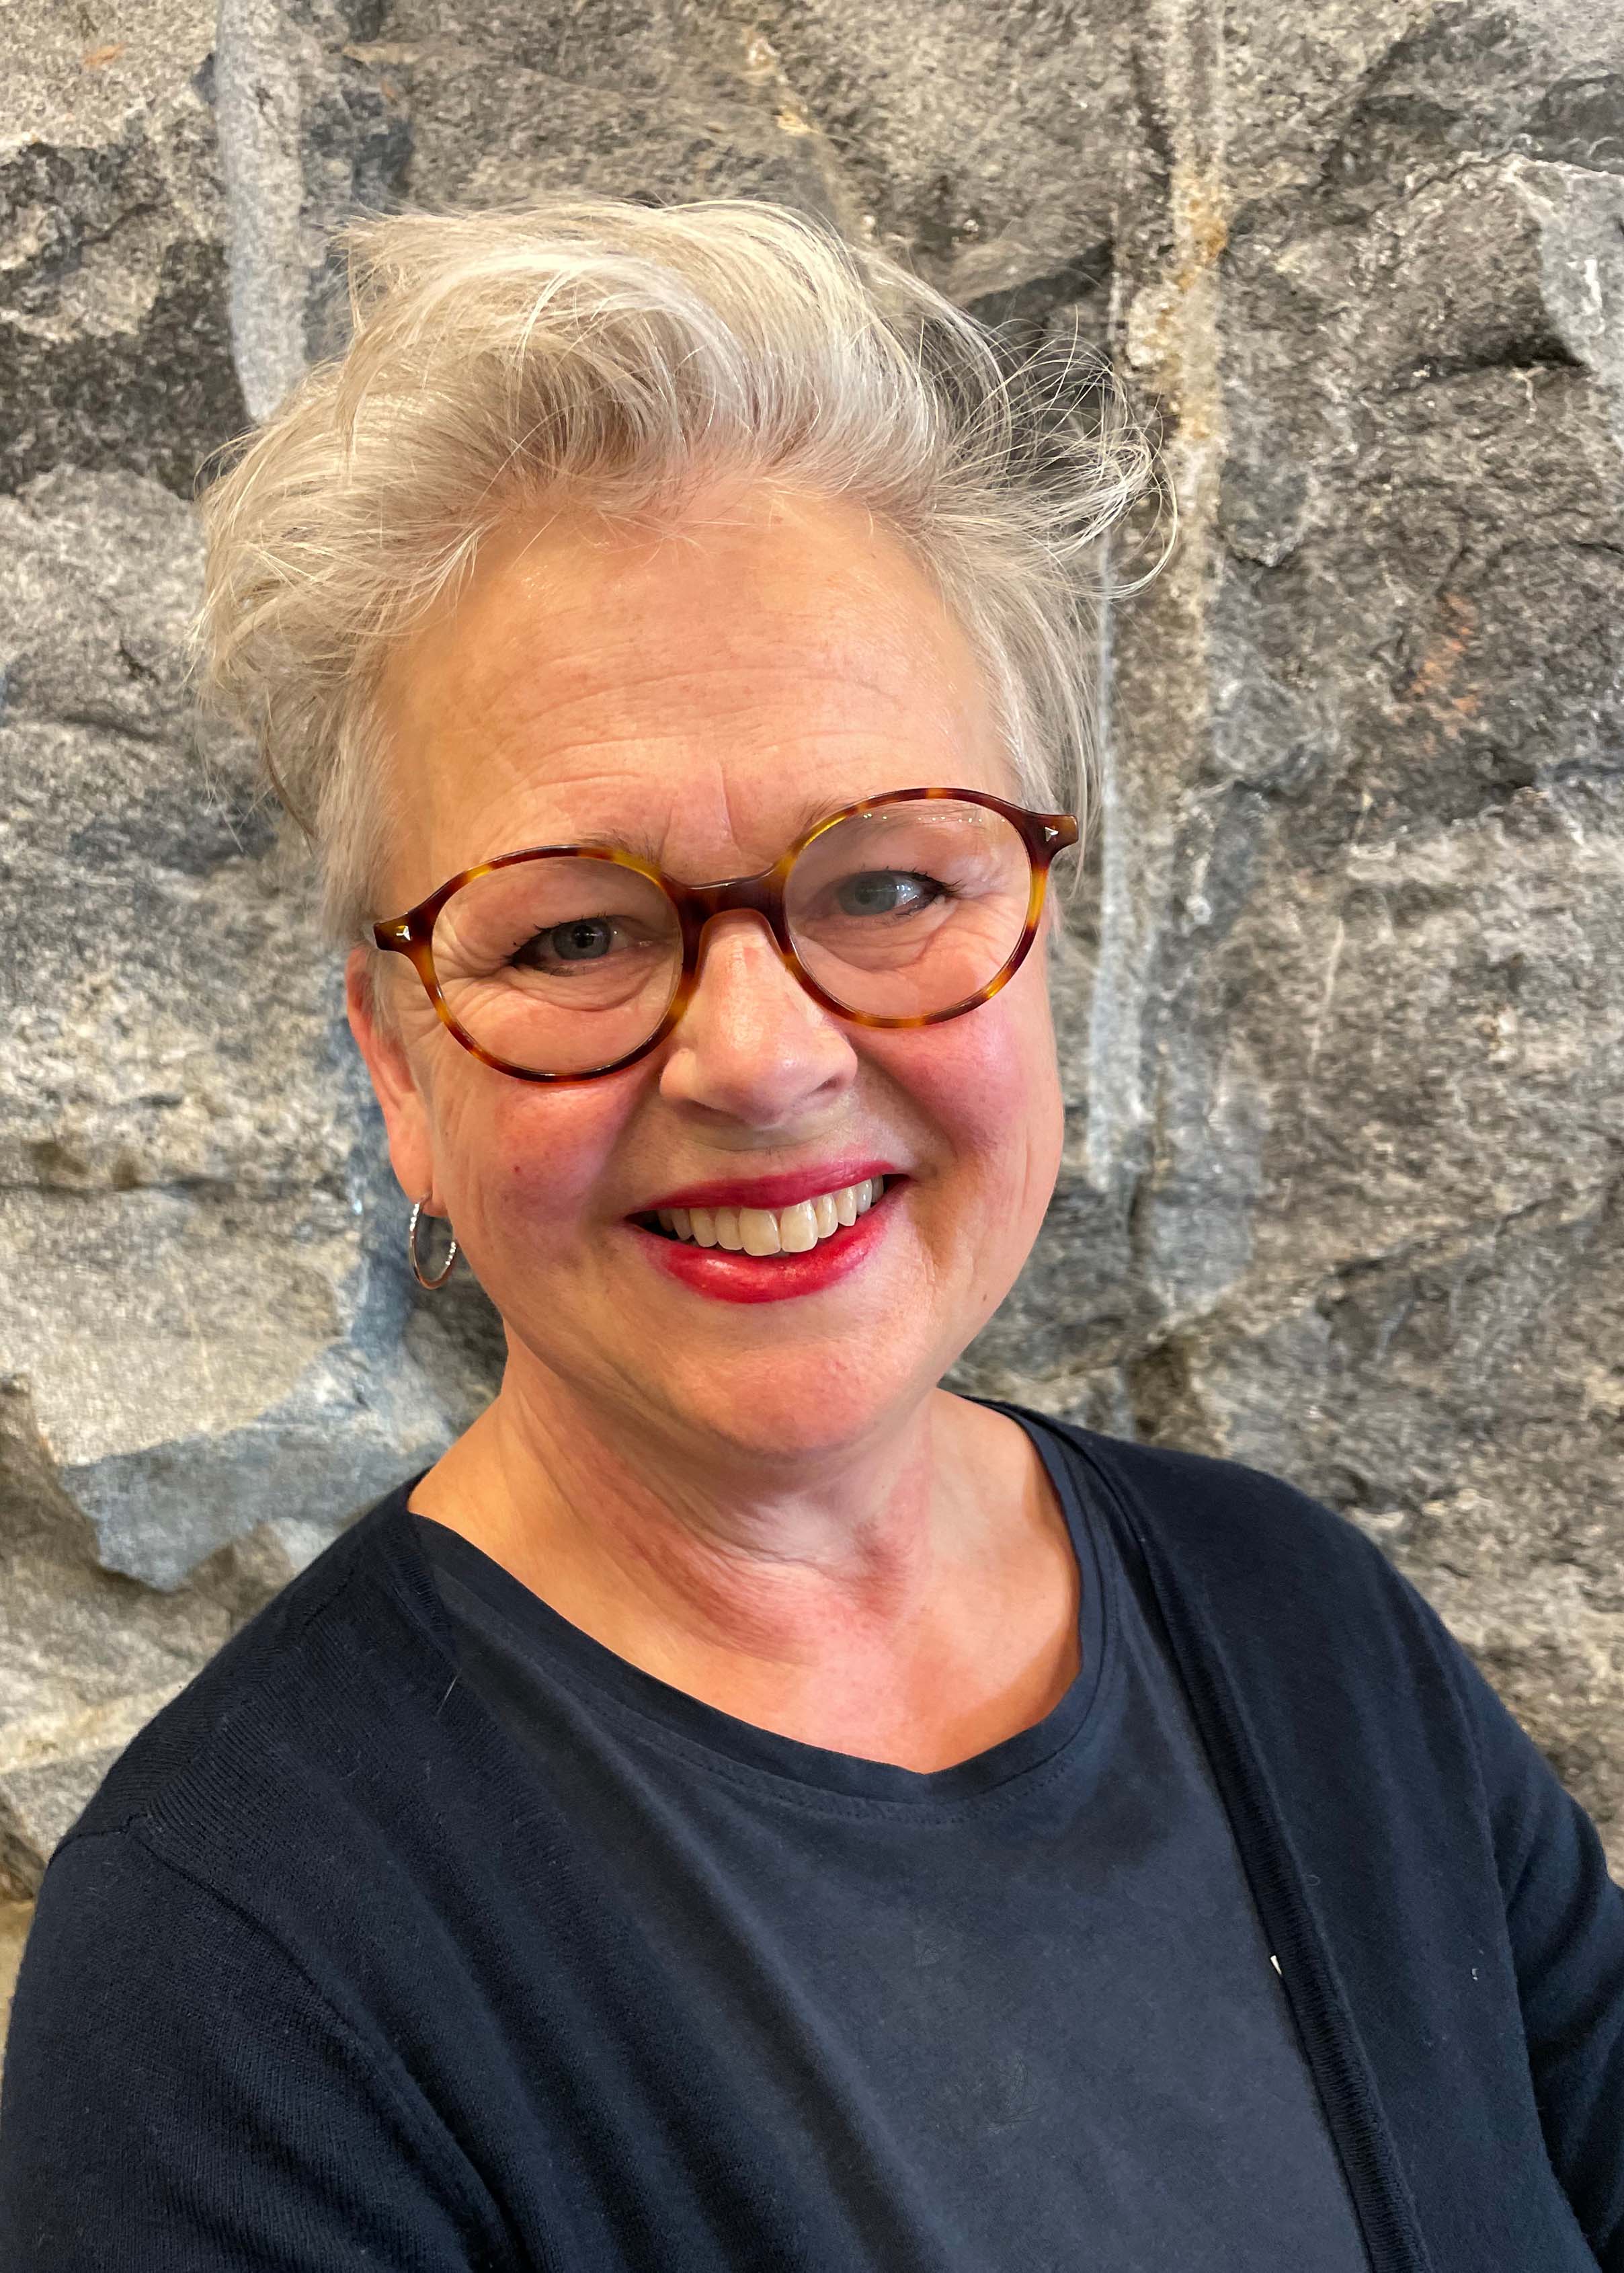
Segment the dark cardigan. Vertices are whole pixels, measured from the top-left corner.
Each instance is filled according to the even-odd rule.
[[[1067,1429],[1105,1486],[1126,1551],[1141,1551],[1217,1777],[1362,2218],[1375,2273],[1589,2273],[1592,2256],[1610,2273],[1624,2273],[1624,1891],[1610,1879],[1596,1828],[1426,1602],[1360,1532],[1277,1479],[1245,1467]]]
[[[486,1853],[485,1900],[502,1902],[501,1856],[529,1797],[517,1783],[500,1811],[476,1798],[449,1627],[401,1489],[355,1524],[244,1628],[129,1747],[50,1864],[19,1983],[0,2116],[0,2261],[10,2273],[214,2273],[237,2268],[525,2273],[470,2140],[439,2120],[440,2104],[480,2104],[458,1954],[468,1888],[446,1858]],[[1374,2273],[1624,2273],[1624,1893],[1609,1879],[1596,1830],[1428,1606],[1361,1532],[1279,1480],[1239,1466],[1060,1428],[1126,1557],[1149,1577],[1344,2166]],[[546,2182],[573,2186],[567,2139]],[[296,2135],[303,2168],[289,2184],[288,2140]]]

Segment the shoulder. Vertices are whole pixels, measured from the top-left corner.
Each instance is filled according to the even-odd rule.
[[[1230,1459],[1135,1442],[1067,1423],[1056,1423],[1097,1491],[1173,1555],[1231,1572],[1239,1578],[1264,1573],[1275,1579],[1297,1572],[1323,1574],[1328,1566],[1365,1583],[1399,1579],[1381,1549],[1353,1523],[1281,1475]]]
[[[1280,1475],[1235,1460],[1126,1440],[1070,1424],[1059,1424],[1087,1488],[1123,1548],[1148,1564],[1164,1609],[1250,1686],[1299,1684],[1322,1698],[1334,1688],[1351,1698],[1423,1694],[1453,1717],[1466,1705],[1464,1654],[1418,1588],[1358,1525]]]
[[[385,1778],[416,1717],[427,1718],[450,1670],[433,1605],[400,1553],[405,1486],[376,1503],[251,1617],[139,1732],[116,1760],[63,1844],[116,1831],[135,1831],[155,1850],[221,1879],[277,1837],[304,1833],[340,1806],[353,1814],[369,1785]]]
[[[451,2010],[467,1952],[461,1905],[475,1902],[511,1819],[498,1733],[458,1684],[454,1639],[398,1491],[363,1515],[245,1624],[127,1746],[52,1857],[45,1872],[18,1993],[32,2014],[36,2053],[70,2013],[99,2007],[123,2046],[150,2029],[162,2035],[176,2005],[243,2011],[254,2002],[280,2014],[274,2028],[300,2043],[364,2041],[377,2055],[423,2001]],[[507,1912],[492,1906],[485,1927],[494,1932]]]
[[[1493,1812],[1503,1804],[1515,1812],[1531,1780],[1553,1781],[1534,1748],[1421,1592],[1357,1525],[1282,1477],[1237,1461],[1141,1444],[1066,1427],[1086,1488],[1126,1559],[1143,1571],[1177,1662],[1206,1728],[1254,1748],[1300,1815],[1331,1823],[1328,1862],[1343,1842],[1388,1838],[1398,1793],[1422,1843],[1454,1824],[1458,1853],[1483,1871]]]

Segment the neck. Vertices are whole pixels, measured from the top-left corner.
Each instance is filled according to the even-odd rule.
[[[741,1719],[808,1743],[927,1772],[975,1755],[1050,1712],[1077,1672],[1078,1569],[1062,1513],[1037,1452],[1017,1422],[938,1390],[860,1443],[770,1465],[759,1454],[685,1465],[653,1428],[597,1425],[565,1399],[522,1394],[505,1378],[502,1395],[413,1493],[411,1506],[460,1532],[589,1636],[648,1673]]]
[[[827,1663],[834,1654],[887,1647],[919,1630],[943,1589],[987,1549],[986,1422],[1000,1431],[1014,1425],[937,1390],[881,1429],[813,1463],[720,1452],[701,1472],[641,1416],[598,1416],[554,1377],[510,1364],[500,1395],[415,1491],[413,1506],[460,1531],[564,1613],[617,1648],[633,1633],[661,1651],[726,1654],[784,1668]]]

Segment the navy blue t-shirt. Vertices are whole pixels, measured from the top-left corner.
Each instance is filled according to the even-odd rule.
[[[1029,1428],[1063,1507],[1081,1568],[1081,1672],[1043,1721],[963,1763],[927,1774],[812,1746],[743,1722],[636,1668],[576,1627],[466,1539],[427,1517],[413,1517],[456,1632],[460,1675],[533,1759],[550,1794],[567,1791],[579,1860],[657,1955],[628,2072],[636,2098],[593,2143],[659,2226],[659,2162],[677,2134],[725,2171],[731,2262],[741,2269],[814,2262],[876,2272],[1068,2273],[1086,2265],[1126,2273],[1368,2273],[1355,2214],[1225,1817],[1147,1592],[1087,1505],[1082,1467],[1040,1422]],[[692,2047],[732,2089],[700,2150],[684,2116],[683,2068]],[[743,2231],[736,2142],[755,2141]]]

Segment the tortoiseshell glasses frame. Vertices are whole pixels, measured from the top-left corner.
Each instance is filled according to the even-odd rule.
[[[918,1029],[961,1016],[994,996],[1022,966],[1038,932],[1051,862],[1058,853],[1078,841],[1079,823],[1074,814],[1034,811],[978,790],[932,786],[894,791],[842,806],[813,823],[771,866],[754,874],[705,884],[682,885],[631,851],[614,846],[558,844],[523,849],[473,866],[449,878],[405,914],[373,925],[372,938],[379,950],[404,955],[413,966],[442,1023],[462,1046],[490,1068],[520,1080],[570,1084],[595,1079],[632,1065],[655,1048],[674,1028],[696,990],[702,931],[713,917],[734,910],[758,911],[765,919],[785,964],[813,1001],[849,1023],[874,1029]],[[513,1063],[490,1053],[462,1028],[444,997],[435,971],[431,940],[436,920],[453,895],[476,879],[513,864],[565,857],[589,858],[633,869],[657,885],[676,910],[682,941],[682,970],[672,1000],[655,1030],[639,1046],[610,1063],[583,1072],[548,1072]],[[919,800],[957,800],[999,813],[1019,832],[1029,859],[1029,889],[1024,927],[1001,967],[976,992],[957,1003],[924,1014],[893,1016],[851,1009],[827,993],[801,964],[790,931],[784,896],[791,868],[801,853],[827,829],[853,816]]]

